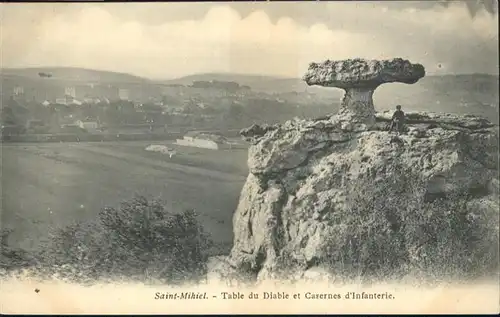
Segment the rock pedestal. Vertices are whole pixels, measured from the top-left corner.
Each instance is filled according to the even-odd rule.
[[[415,83],[421,78],[425,76],[425,70],[423,66],[419,64],[413,64],[406,60],[398,58],[394,59],[381,61],[374,60],[354,59],[335,61],[328,60],[321,63],[311,63],[308,70],[304,76],[305,82],[309,85],[317,85],[327,87],[335,87],[346,90],[339,114],[345,121],[349,121],[353,123],[364,124],[369,127],[375,125],[375,110],[373,102],[373,94],[376,88],[382,84],[386,83],[397,82],[409,84]]]
[[[356,123],[365,124],[370,127],[375,124],[375,110],[373,102],[373,98],[374,89],[366,88],[351,88],[345,90],[345,93],[342,102],[341,108],[338,115],[345,119],[344,120],[349,122]]]

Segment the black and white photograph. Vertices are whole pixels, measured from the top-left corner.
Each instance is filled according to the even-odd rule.
[[[0,8],[0,151],[1,243],[0,266],[0,306],[3,313],[163,313],[499,313],[499,69],[498,4],[497,0],[429,1],[355,1],[115,2],[1,3]]]

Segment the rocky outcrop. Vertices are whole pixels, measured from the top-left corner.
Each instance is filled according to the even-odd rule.
[[[339,114],[345,120],[355,123],[364,124],[370,126],[375,123],[375,109],[373,103],[373,94],[376,88],[385,83],[398,82],[408,84],[414,84],[421,78],[425,76],[425,70],[423,66],[419,64],[413,64],[407,60],[399,58],[380,61],[374,60],[356,59],[352,59],[337,61],[332,61],[328,60],[321,63],[311,63],[308,70],[304,76],[304,81],[309,85],[317,85],[327,87],[337,87],[345,90],[345,93]]]
[[[260,127],[256,125],[241,132],[252,145],[249,150],[248,165],[250,173],[243,188],[233,222],[234,230],[234,246],[228,261],[233,267],[248,272],[253,272],[260,278],[266,278],[282,271],[281,263],[286,256],[288,263],[297,263],[288,268],[304,274],[312,269],[326,256],[324,252],[330,236],[337,234],[343,220],[337,217],[347,212],[350,190],[354,184],[400,182],[393,187],[409,191],[386,193],[386,200],[402,198],[426,201],[449,193],[462,192],[476,193],[468,198],[469,205],[477,203],[488,208],[498,208],[498,157],[498,129],[486,120],[472,116],[458,116],[416,112],[407,114],[408,120],[407,133],[397,136],[385,130],[385,126],[390,119],[392,113],[377,113],[375,126],[364,129],[346,122],[342,117],[336,115],[315,120],[291,120],[282,125]],[[416,179],[394,179],[397,170]],[[414,181],[418,188],[410,193],[406,182]]]
[[[244,273],[258,279],[280,278],[330,277],[346,269],[362,275],[370,271],[429,267],[435,264],[448,268],[457,252],[459,264],[458,272],[488,252],[493,255],[484,261],[498,266],[498,188],[498,127],[479,117],[432,113],[412,112],[406,114],[406,132],[396,135],[387,130],[393,113],[375,113],[371,96],[378,85],[391,82],[414,83],[426,74],[423,66],[405,60],[371,61],[356,59],[344,61],[327,61],[321,64],[312,63],[303,79],[309,84],[343,88],[346,92],[342,108],[338,114],[310,120],[294,119],[280,125],[254,125],[241,131],[241,135],[251,144],[248,156],[249,173],[233,218],[234,244],[230,255],[211,262],[213,272],[231,272],[232,276]],[[489,235],[491,250],[481,249],[477,256],[473,253],[480,235]],[[444,256],[447,261],[439,263],[429,259],[438,259]]]

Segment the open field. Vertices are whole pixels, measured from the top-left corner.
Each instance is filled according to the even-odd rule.
[[[0,171],[2,198],[1,227],[14,229],[9,242],[14,245],[32,250],[37,248],[41,240],[48,237],[49,228],[63,226],[76,221],[83,221],[95,217],[100,209],[106,206],[117,206],[121,201],[132,198],[136,193],[151,198],[159,198],[175,210],[194,208],[200,215],[202,222],[214,241],[229,248],[232,241],[232,215],[236,207],[241,189],[247,174],[246,160],[248,155],[246,150],[217,151],[168,145],[176,149],[178,154],[171,158],[163,154],[144,151],[145,147],[150,144],[168,144],[172,142],[135,142],[131,142],[24,144],[5,144],[1,145],[2,155]]]

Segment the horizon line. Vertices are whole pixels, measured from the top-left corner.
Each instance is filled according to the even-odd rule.
[[[150,81],[173,81],[183,79],[187,77],[205,75],[230,75],[237,76],[260,77],[266,77],[285,80],[296,79],[302,79],[299,77],[289,77],[280,75],[262,74],[244,73],[221,71],[212,71],[196,73],[192,73],[175,77],[152,77],[144,76],[128,72],[93,68],[74,66],[31,66],[27,67],[0,67],[0,75],[4,75],[1,70],[19,70],[52,69],[77,69],[81,70],[103,72],[127,75]],[[500,77],[500,73],[473,72],[469,73],[442,73],[432,72],[430,73],[426,73],[425,77],[453,76],[468,75],[484,75]]]

